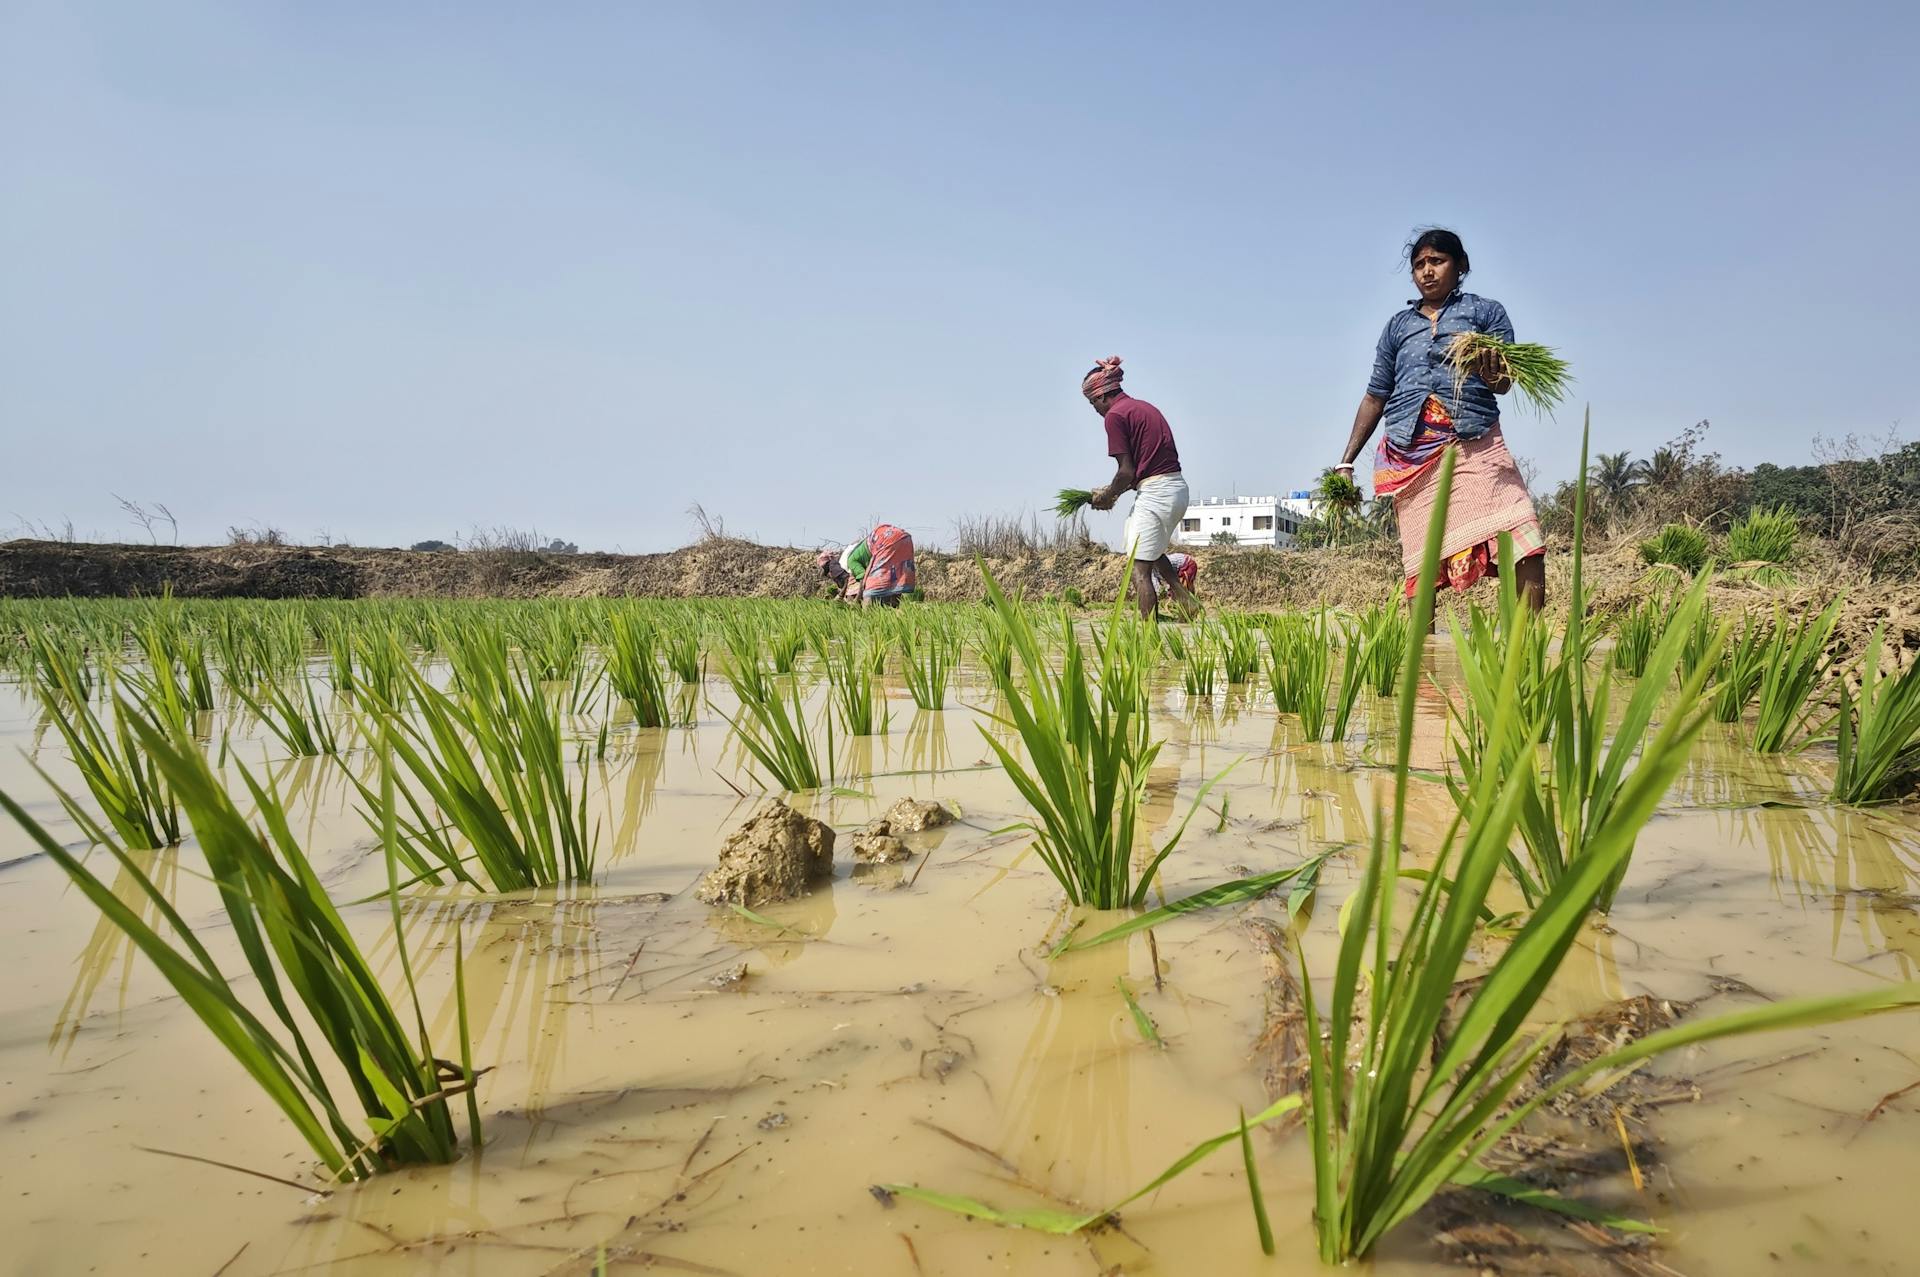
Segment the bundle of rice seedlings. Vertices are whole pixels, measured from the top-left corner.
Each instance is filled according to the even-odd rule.
[[[1476,372],[1483,360],[1491,360],[1496,380],[1508,379],[1519,393],[1536,411],[1549,415],[1564,399],[1572,379],[1567,362],[1558,356],[1552,348],[1535,343],[1507,343],[1490,333],[1461,333],[1454,338],[1446,357],[1453,370],[1455,399],[1459,397],[1468,376]]]
[[[1706,533],[1700,529],[1681,524],[1665,524],[1655,537],[1642,542],[1639,547],[1642,560],[1651,565],[1669,565],[1680,569],[1690,575],[1697,573],[1706,563],[1709,551],[1709,541]]]
[[[1317,496],[1334,508],[1351,511],[1356,510],[1363,504],[1364,498],[1362,491],[1349,475],[1337,470],[1329,469],[1323,472],[1318,488]]]
[[[1091,490],[1064,488],[1057,493],[1056,514],[1062,518],[1069,518],[1091,504],[1093,494]]]
[[[1800,530],[1797,515],[1782,507],[1771,510],[1753,510],[1729,528],[1727,544],[1729,558],[1737,564],[1782,564],[1790,561],[1796,548]]]

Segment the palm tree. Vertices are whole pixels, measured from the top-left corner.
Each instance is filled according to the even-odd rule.
[[[1635,489],[1647,480],[1651,468],[1646,460],[1632,461],[1625,450],[1614,454],[1599,453],[1591,469],[1591,481],[1609,505],[1620,506],[1627,502]]]
[[[1680,454],[1672,449],[1663,447],[1656,450],[1647,469],[1646,475],[1651,484],[1663,487],[1675,485],[1682,479],[1685,471],[1685,464]]]

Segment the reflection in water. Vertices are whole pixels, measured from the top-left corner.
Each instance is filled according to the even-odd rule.
[[[1035,999],[1033,1028],[1019,1057],[997,1147],[1014,1151],[1024,1174],[1066,1199],[1078,1201],[1114,1182],[1130,1182],[1134,1177],[1132,1152],[1131,1073],[1134,1054],[1147,1048],[1133,1027],[1117,982],[1128,970],[1128,944],[1111,944],[1065,955],[1051,963],[1049,990]]]
[[[1845,807],[1815,808],[1755,808],[1740,813],[1745,819],[1744,841],[1752,842],[1752,826],[1757,825],[1769,853],[1771,879],[1776,897],[1784,902],[1789,891],[1805,906],[1826,898],[1832,913],[1831,953],[1844,958],[1843,942],[1851,936],[1865,954],[1891,953],[1904,978],[1912,978],[1920,949],[1920,852],[1900,827],[1871,811]]]
[[[102,913],[78,957],[75,980],[55,1020],[48,1041],[49,1050],[58,1050],[63,1059],[69,1052],[98,990],[115,964],[119,965],[117,1012],[123,1012],[135,951],[129,936]],[[172,900],[178,874],[179,846],[159,850],[128,850],[128,860],[167,900]],[[120,864],[111,886],[114,895],[147,924],[164,930],[159,906],[151,899],[127,864]]]
[[[610,768],[603,763],[597,766],[599,787],[605,801],[604,826],[614,829],[607,861],[616,863],[637,849],[641,823],[654,809],[657,786],[664,769],[668,739],[667,729],[640,729],[626,759]]]
[[[923,773],[944,771],[953,767],[945,711],[916,710],[906,731],[903,755],[906,769]]]

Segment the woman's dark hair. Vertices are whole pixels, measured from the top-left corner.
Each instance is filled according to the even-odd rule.
[[[1463,280],[1470,272],[1470,258],[1457,232],[1441,227],[1429,227],[1419,231],[1403,250],[1403,258],[1410,265],[1420,252],[1427,249],[1434,249],[1448,256],[1457,264],[1459,275]]]

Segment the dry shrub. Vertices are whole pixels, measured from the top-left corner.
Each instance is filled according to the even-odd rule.
[[[1044,520],[1030,514],[1026,517],[968,516],[956,520],[952,553],[965,557],[1005,559],[1087,549],[1096,546],[1083,518],[1078,517]]]

